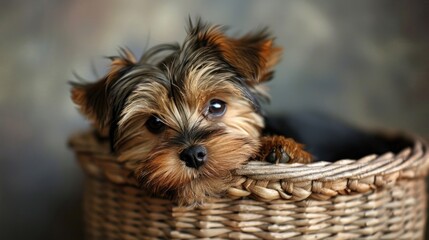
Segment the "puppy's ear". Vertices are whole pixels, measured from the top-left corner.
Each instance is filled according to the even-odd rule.
[[[226,61],[230,63],[234,67],[242,74],[246,77],[247,81],[251,84],[256,84],[270,80],[273,76],[273,67],[279,62],[282,50],[282,49],[274,45],[274,38],[270,36],[266,29],[257,32],[249,33],[239,38],[226,38],[226,41],[221,41],[218,45]]]
[[[72,82],[71,97],[72,101],[79,107],[81,112],[97,127],[103,132],[105,131],[111,119],[111,115],[112,107],[111,98],[109,95],[109,89],[111,85],[123,75],[126,71],[137,62],[133,54],[128,49],[121,49],[120,56],[108,57],[111,61],[110,69],[106,75],[99,80],[93,83],[80,83]]]
[[[273,67],[279,62],[282,51],[282,49],[274,44],[274,37],[271,36],[266,28],[259,31],[249,33],[241,37],[235,38],[226,36],[224,32],[227,28],[220,26],[212,26],[202,23],[199,19],[194,27],[191,22],[189,32],[195,36],[200,46],[209,46],[216,47],[220,52],[225,61],[237,70],[246,80],[250,85],[258,84],[270,80],[273,75]]]

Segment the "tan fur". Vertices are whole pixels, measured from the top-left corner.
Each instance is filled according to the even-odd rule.
[[[227,186],[230,175],[230,171],[237,168],[251,157],[255,156],[258,149],[260,132],[263,126],[263,120],[261,116],[255,113],[250,104],[242,98],[237,90],[227,81],[220,81],[218,75],[215,83],[210,74],[210,66],[196,71],[190,70],[185,82],[186,101],[177,106],[169,97],[164,88],[153,84],[149,86],[139,86],[129,98],[129,102],[124,109],[124,114],[119,124],[119,138],[117,144],[120,154],[118,158],[122,161],[134,162],[131,166],[136,166],[136,174],[141,180],[143,186],[159,195],[167,195],[172,191],[177,192],[179,202],[185,204],[202,201],[208,196],[213,196],[221,192]],[[170,139],[180,133],[183,128],[216,126],[225,128],[227,133],[197,143],[207,147],[209,159],[206,164],[197,170],[186,167],[184,162],[180,160],[178,154],[185,148],[163,148],[163,143],[168,143]],[[219,119],[206,119],[203,114],[211,98],[218,98],[227,102],[227,113]],[[144,124],[148,116],[153,114],[160,116],[170,128],[160,135],[155,135],[146,130]],[[155,97],[157,101],[147,101]],[[154,105],[148,104],[148,102],[157,103]],[[176,191],[179,185],[181,190]],[[187,196],[192,193],[193,197]]]
[[[224,35],[220,27],[212,27],[204,35],[200,35],[200,39],[205,39],[218,46],[221,50],[226,60],[234,66],[249,79],[249,83],[254,84],[260,83],[266,81],[268,76],[267,75],[279,61],[282,52],[281,48],[274,45],[273,39],[263,39],[259,41],[254,40],[260,33],[254,34],[250,33],[240,38],[231,38]],[[246,57],[245,54],[250,51],[248,49],[255,50],[256,57],[259,57],[257,62],[246,61]]]
[[[312,155],[304,150],[304,145],[301,144],[290,138],[287,138],[283,136],[265,136],[261,138],[261,147],[258,153],[258,159],[265,160],[269,154],[274,150],[277,160],[277,164],[280,156],[279,148],[283,148],[283,151],[289,155],[290,159],[287,163],[308,163],[312,162]]]

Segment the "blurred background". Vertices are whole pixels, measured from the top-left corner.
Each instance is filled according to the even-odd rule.
[[[299,109],[324,111],[362,127],[397,129],[418,134],[429,139],[429,1],[251,1],[247,0],[227,1],[55,1],[51,0],[31,1],[1,1],[0,16],[0,233],[0,239],[82,239],[80,203],[83,176],[66,141],[71,133],[87,128],[88,124],[78,113],[69,98],[69,86],[66,81],[73,79],[72,70],[89,79],[95,79],[91,65],[102,75],[109,63],[101,57],[116,54],[119,46],[127,46],[139,56],[147,46],[168,42],[182,41],[185,35],[184,27],[188,16],[200,16],[210,22],[232,26],[232,33],[243,33],[261,26],[269,26],[277,38],[277,43],[285,48],[283,60],[277,68],[276,78],[270,83],[272,102],[268,109],[274,112],[293,111]]]

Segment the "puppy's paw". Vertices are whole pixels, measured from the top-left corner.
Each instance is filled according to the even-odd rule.
[[[261,138],[261,146],[259,154],[259,160],[266,161],[274,164],[283,163],[308,163],[312,162],[312,156],[307,152],[303,150],[303,145],[296,142],[290,138],[286,138],[282,136],[267,136]]]

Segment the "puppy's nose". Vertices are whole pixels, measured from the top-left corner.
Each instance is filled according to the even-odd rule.
[[[181,160],[185,162],[186,166],[198,169],[199,167],[203,165],[206,160],[207,156],[207,151],[205,147],[200,145],[194,145],[185,149],[181,152],[179,156]]]

